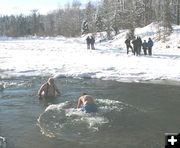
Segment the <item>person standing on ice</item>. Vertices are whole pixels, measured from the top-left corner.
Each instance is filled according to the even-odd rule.
[[[92,34],[90,38],[91,49],[94,50],[95,49],[94,45],[95,43],[95,39]]]
[[[133,47],[133,51],[134,55],[138,55],[138,42],[135,36],[134,39],[132,41]]]
[[[152,52],[153,42],[151,38],[149,38],[148,43],[148,55],[152,55]]]
[[[141,53],[141,51],[142,41],[140,37],[137,37],[137,55],[140,55]]]
[[[86,38],[87,48],[88,49],[90,49],[91,40],[89,36]]]
[[[145,39],[143,43],[142,42],[142,46],[144,54],[145,55],[147,55],[147,51],[148,45]]]
[[[125,41],[126,46],[127,50],[127,54],[129,53],[129,49],[130,47],[133,53],[133,49],[130,42],[130,38],[127,38]]]

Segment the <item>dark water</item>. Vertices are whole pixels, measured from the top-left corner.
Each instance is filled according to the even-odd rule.
[[[180,120],[179,116],[180,108],[180,95],[179,86],[168,85],[133,83],[123,83],[112,81],[105,81],[94,79],[81,79],[59,78],[56,79],[56,83],[62,94],[62,96],[55,99],[43,101],[39,101],[37,97],[37,92],[41,84],[45,82],[48,78],[34,77],[21,77],[17,78],[12,78],[3,80],[7,88],[0,92],[0,136],[6,137],[7,141],[7,148],[55,148],[59,147],[64,148],[90,148],[94,147],[101,148],[163,148],[165,143],[164,133],[168,132],[180,132]],[[92,95],[96,98],[99,107],[105,106],[102,110],[106,110],[105,112],[94,115],[109,121],[104,123],[100,123],[96,125],[98,129],[92,133],[88,131],[90,128],[79,127],[73,121],[77,121],[76,116],[73,116],[73,120],[66,119],[65,121],[58,119],[58,127],[54,128],[49,126],[54,125],[55,119],[51,119],[51,113],[46,120],[44,117],[39,124],[38,120],[42,114],[46,116],[48,112],[45,112],[46,107],[51,104],[57,104],[68,102],[72,109],[76,107],[76,102],[81,92],[86,92]],[[56,132],[55,137],[49,137],[41,133],[40,125],[43,125],[50,132]],[[67,122],[70,127],[59,131],[62,121]],[[96,120],[100,118],[93,118],[93,115],[83,117],[84,115],[77,119],[94,119]],[[67,135],[78,133],[78,129],[82,137],[77,137],[75,135],[68,139]],[[59,118],[63,116],[57,111],[56,117]],[[110,102],[112,106],[107,106]],[[115,101],[113,105],[111,101]],[[106,104],[103,104],[103,99]],[[52,117],[55,116],[52,112]],[[42,122],[49,122],[46,124]],[[118,108],[122,108],[119,111]],[[76,132],[70,130],[76,130]]]

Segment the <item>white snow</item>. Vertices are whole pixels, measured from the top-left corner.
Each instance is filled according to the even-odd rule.
[[[156,40],[158,36],[157,29],[157,25],[153,23],[143,28],[138,28],[134,31],[136,35],[142,37],[142,40],[147,39],[150,37],[154,40],[153,52],[153,56],[135,56],[131,54],[127,55],[126,52],[125,39],[127,30],[122,30],[119,35],[115,36],[113,40],[100,42],[100,40],[104,40],[104,33],[98,34],[96,36],[96,42],[95,46],[96,50],[87,50],[86,45],[85,36],[78,38],[67,38],[59,36],[60,37],[32,38],[19,38],[15,39],[9,38],[0,38],[0,78],[5,78],[13,76],[19,76],[24,75],[26,76],[49,75],[65,77],[86,78],[97,78],[101,79],[131,82],[163,80],[167,80],[179,82],[180,80],[180,26],[173,26],[174,30],[172,34],[167,38],[165,42]]]

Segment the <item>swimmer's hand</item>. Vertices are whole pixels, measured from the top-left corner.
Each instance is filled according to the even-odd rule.
[[[81,111],[81,108],[77,108],[77,111]]]

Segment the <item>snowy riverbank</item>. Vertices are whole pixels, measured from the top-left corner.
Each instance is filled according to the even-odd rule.
[[[77,38],[52,37],[40,38],[35,37],[33,38],[21,38],[15,39],[11,38],[5,39],[1,38],[0,45],[0,69],[1,73],[0,75],[1,79],[16,76],[26,75],[24,76],[50,75],[64,77],[87,78],[95,78],[109,80],[123,81],[128,82],[151,81],[159,81],[163,80],[172,81],[180,81],[180,71],[179,67],[180,63],[180,26],[174,26],[174,31],[165,43],[156,40],[157,36],[155,24],[151,24],[143,28],[137,28],[135,31],[136,35],[142,37],[142,40],[147,39],[150,37],[154,40],[153,55],[151,56],[143,56],[138,57],[131,54],[127,55],[124,42],[127,31],[123,31],[112,40],[102,42],[98,42],[103,36],[96,36],[96,45],[95,43],[96,50],[87,50],[86,47],[85,37]]]

